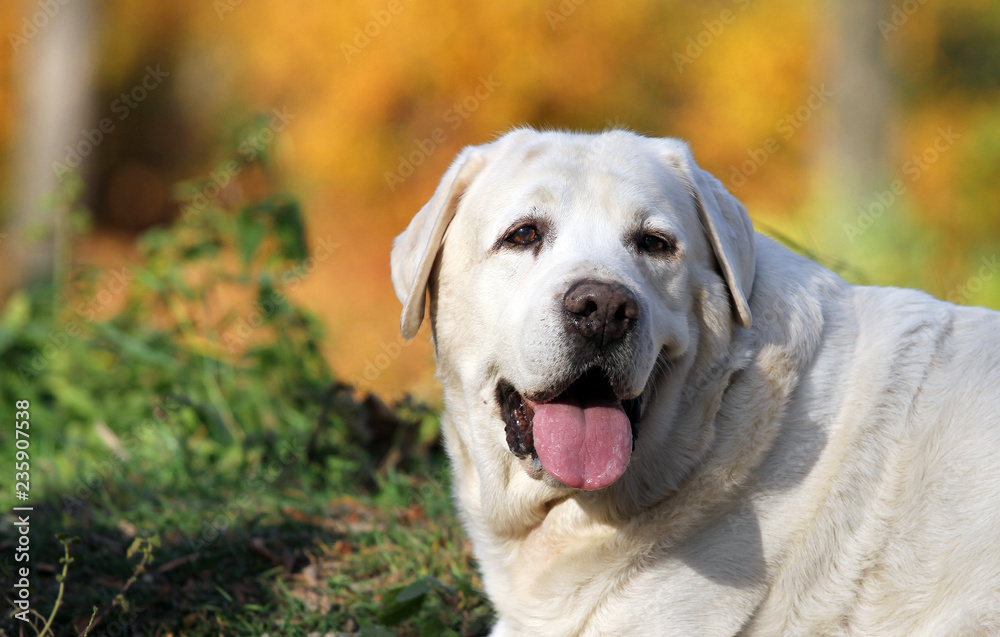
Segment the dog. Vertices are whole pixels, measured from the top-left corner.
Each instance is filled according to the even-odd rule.
[[[744,206],[695,162],[686,143],[615,130],[593,135],[519,129],[459,153],[432,197],[392,245],[392,284],[402,305],[401,332],[413,339],[428,307],[436,362],[444,398],[443,435],[453,474],[455,499],[498,616],[492,636],[729,636],[734,635],[927,636],[1000,634],[1000,313],[944,303],[916,290],[851,286],[834,273],[755,232]]]

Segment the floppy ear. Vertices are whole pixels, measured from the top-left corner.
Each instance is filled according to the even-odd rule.
[[[700,219],[718,262],[734,303],[734,308],[738,324],[745,328],[750,327],[752,318],[748,302],[752,290],[755,273],[755,233],[745,207],[729,193],[720,181],[696,164],[688,146],[678,139],[657,140],[663,144],[666,158],[670,164],[681,172],[694,196]]]
[[[442,178],[430,201],[418,212],[405,231],[394,240],[391,256],[391,276],[395,292],[403,307],[400,323],[401,334],[408,340],[416,335],[424,315],[425,296],[430,273],[442,243],[445,232],[456,211],[458,200],[472,179],[481,169],[485,162],[482,153],[472,146],[462,151]]]

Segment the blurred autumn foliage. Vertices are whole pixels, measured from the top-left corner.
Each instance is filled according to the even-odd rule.
[[[995,268],[1000,232],[1000,107],[1000,8],[991,0],[873,2],[878,19],[855,25],[841,19],[844,3],[788,0],[674,0],[465,2],[458,0],[306,0],[295,2],[224,0],[38,0],[0,5],[0,139],[8,175],[32,132],[23,130],[24,88],[35,69],[26,62],[35,37],[71,2],[88,2],[95,13],[91,129],[111,114],[114,101],[141,83],[147,68],[162,68],[168,79],[146,95],[80,165],[97,230],[78,238],[73,258],[112,261],[129,256],[128,232],[177,219],[197,200],[180,201],[174,182],[202,180],[194,196],[221,197],[229,189],[278,188],[302,198],[312,243],[336,246],[294,292],[330,326],[326,354],[344,378],[387,393],[435,394],[426,326],[412,346],[397,339],[398,306],[389,283],[388,256],[392,240],[424,202],[457,151],[519,124],[596,131],[612,127],[687,139],[703,167],[718,175],[747,206],[760,230],[779,234],[826,263],[843,265],[845,276],[872,283],[914,286],[961,303],[1000,305],[1000,279]],[[876,170],[859,157],[854,190],[844,184],[853,162],[831,151],[858,129],[844,114],[868,101],[885,136],[873,140]],[[237,156],[267,154],[267,171],[227,169],[221,162],[235,147]],[[851,85],[853,65],[872,65],[881,97]],[[851,55],[854,31],[867,33],[875,46],[870,59]],[[6,201],[18,184],[5,180]],[[7,204],[7,218],[26,213]]]

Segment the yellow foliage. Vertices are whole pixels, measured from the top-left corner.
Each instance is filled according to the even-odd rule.
[[[596,130],[619,126],[654,135],[675,135],[689,140],[699,161],[731,187],[752,211],[766,211],[769,222],[797,224],[796,212],[807,206],[829,128],[825,109],[800,110],[827,79],[830,55],[836,55],[827,3],[790,0],[627,0],[611,3],[582,0],[471,2],[460,0],[305,0],[298,2],[223,0],[118,0],[97,4],[101,13],[99,82],[107,88],[126,82],[137,66],[157,59],[177,75],[178,103],[201,136],[217,144],[249,113],[284,109],[294,118],[270,148],[290,188],[305,196],[313,237],[329,237],[341,247],[302,288],[302,295],[331,325],[330,356],[344,376],[360,378],[384,352],[396,352],[397,303],[389,286],[388,259],[391,239],[430,195],[441,173],[461,146],[484,142],[516,124]],[[885,40],[889,63],[917,78],[933,69],[941,8],[925,3]],[[918,218],[968,234],[968,224],[954,223],[948,215],[967,204],[954,186],[964,154],[950,152],[907,193]],[[980,111],[955,96],[897,111],[895,161],[919,151],[945,118],[954,125]],[[369,387],[433,393],[426,334],[416,346],[402,348]],[[16,129],[11,108],[11,51],[0,54],[0,144],[10,150]],[[22,15],[7,2],[0,7],[0,29],[14,30]],[[959,0],[970,12],[989,12],[988,0]],[[192,158],[208,171],[217,157]],[[770,140],[779,149],[753,158]]]

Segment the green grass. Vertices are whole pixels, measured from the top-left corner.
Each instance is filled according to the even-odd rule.
[[[283,480],[244,508],[226,508],[244,493],[213,491],[194,493],[153,494],[119,484],[82,506],[67,508],[51,502],[37,507],[32,516],[33,606],[47,616],[58,591],[57,571],[62,548],[55,535],[65,533],[81,540],[70,548],[73,561],[69,566],[55,634],[80,634],[97,606],[101,622],[92,634],[183,635],[307,635],[314,633],[359,631],[363,634],[443,635],[483,634],[491,622],[489,606],[481,593],[468,547],[451,510],[446,474],[436,458],[425,478],[394,472],[377,491],[361,494],[305,492],[295,487],[296,479]],[[125,594],[126,606],[112,604],[140,561],[141,555],[125,556],[135,538],[157,538],[151,562]],[[9,635],[18,634],[14,622],[5,621]],[[118,633],[115,623],[129,630]]]
[[[3,594],[12,595],[17,537],[11,506],[31,504],[32,627],[13,618],[13,606],[5,601],[0,630],[7,635],[37,635],[54,608],[51,635],[300,635],[323,634],[475,635],[487,633],[492,617],[464,537],[451,507],[446,461],[438,443],[439,424],[434,411],[408,400],[390,409],[374,398],[362,400],[333,377],[320,353],[326,335],[318,321],[286,296],[309,252],[298,206],[291,198],[277,194],[262,200],[207,206],[185,222],[148,232],[141,240],[141,260],[116,273],[77,269],[63,289],[35,288],[15,293],[0,314],[0,407],[13,417],[15,401],[30,402],[30,501],[16,502],[12,486],[0,492],[0,574]],[[6,433],[0,437],[0,461],[12,474],[16,441]],[[76,538],[67,564],[61,536]],[[248,299],[225,307],[223,290]]]

